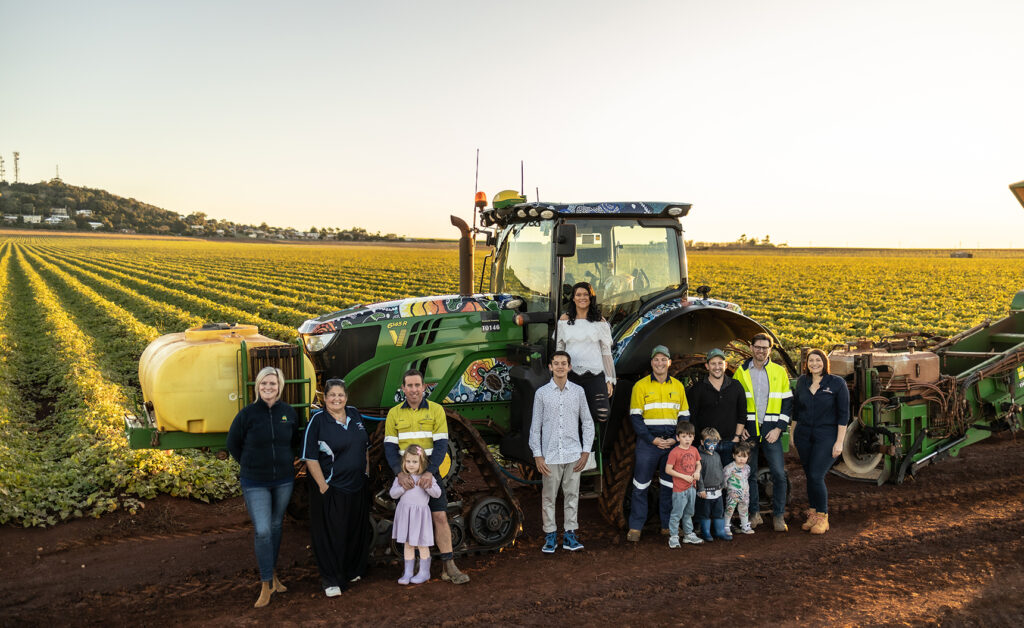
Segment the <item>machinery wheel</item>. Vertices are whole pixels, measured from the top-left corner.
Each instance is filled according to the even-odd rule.
[[[759,509],[763,512],[771,512],[772,508],[772,501],[774,490],[770,470],[766,464],[759,466],[757,476],[759,503]],[[786,479],[787,495],[786,503],[789,504],[792,499],[791,483],[787,473]]]
[[[459,475],[462,465],[462,447],[458,440],[457,435],[450,433],[447,443],[448,456],[451,462],[450,470],[441,483],[443,488],[446,490],[450,488],[453,481]]]
[[[451,530],[452,544],[453,551],[458,551],[466,540],[465,522],[461,515],[456,515],[449,517],[449,525]]]
[[[877,448],[883,444],[881,434],[877,435],[873,438],[868,435],[859,421],[855,420],[849,424],[844,438],[842,454],[843,461],[849,469],[858,474],[864,474],[872,472],[882,460],[883,455]]]
[[[499,545],[511,538],[515,531],[514,517],[512,507],[503,499],[496,497],[487,497],[476,504],[473,508],[470,515],[470,532],[477,541],[484,545]]]
[[[635,434],[628,419],[619,421],[616,437],[604,460],[603,480],[604,488],[598,499],[599,509],[604,519],[612,526],[624,530],[628,521],[629,501],[631,493],[632,479],[634,468]]]

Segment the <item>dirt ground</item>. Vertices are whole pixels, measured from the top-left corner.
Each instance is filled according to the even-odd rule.
[[[802,474],[793,456],[788,461],[794,495],[789,511],[790,533],[780,535],[760,526],[755,535],[670,551],[655,529],[634,546],[600,520],[594,500],[582,503],[580,553],[540,554],[539,494],[519,491],[527,520],[516,547],[502,553],[463,558],[460,565],[473,579],[467,586],[456,586],[436,580],[410,588],[397,585],[398,567],[381,566],[339,598],[323,597],[303,522],[287,520],[279,568],[289,592],[276,594],[267,609],[252,608],[258,592],[251,528],[240,498],[212,505],[169,498],[154,499],[137,515],[113,514],[98,520],[75,521],[49,529],[0,528],[0,626],[71,625],[269,625],[288,626],[409,624],[414,625],[572,625],[608,622],[624,626],[679,625],[879,625],[1021,626],[1024,608],[1024,441],[998,436],[921,471],[918,478],[899,486],[878,487],[829,477],[833,529],[814,538],[792,524],[806,504]]]

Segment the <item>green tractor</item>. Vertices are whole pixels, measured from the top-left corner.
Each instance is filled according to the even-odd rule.
[[[449,421],[451,470],[444,482],[449,494],[453,544],[458,553],[488,551],[510,546],[521,528],[522,514],[512,489],[519,483],[534,483],[533,457],[527,446],[534,392],[548,381],[547,358],[554,349],[553,333],[558,316],[568,307],[571,285],[584,280],[593,284],[602,313],[611,325],[618,382],[612,401],[611,419],[597,425],[596,468],[585,473],[583,496],[597,497],[602,514],[612,525],[624,527],[632,477],[634,437],[627,414],[632,384],[648,372],[651,349],[660,344],[671,348],[677,373],[703,364],[702,354],[717,346],[744,353],[745,341],[758,332],[772,333],[742,313],[738,305],[710,298],[706,287],[699,288],[697,298],[689,293],[681,218],[689,212],[690,204],[641,202],[566,204],[530,202],[514,192],[501,192],[490,207],[477,195],[482,229],[472,229],[454,215],[451,222],[463,232],[460,244],[460,294],[418,297],[354,307],[307,321],[298,330],[319,384],[329,377],[346,379],[350,402],[368,417],[383,420],[389,408],[402,401],[401,378],[412,367],[424,373],[429,399],[444,405]],[[370,451],[379,484],[375,507],[380,539],[384,539],[391,505],[382,492],[390,483],[391,472],[383,460],[381,427]],[[478,288],[474,290],[474,236],[486,232],[489,252]],[[795,372],[788,356],[780,351],[777,357]]]

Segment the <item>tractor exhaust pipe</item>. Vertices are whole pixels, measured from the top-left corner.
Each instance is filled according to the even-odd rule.
[[[459,229],[461,233],[459,241],[459,292],[461,296],[469,296],[473,294],[473,279],[475,246],[471,230],[464,220],[456,216],[450,216],[451,224]]]

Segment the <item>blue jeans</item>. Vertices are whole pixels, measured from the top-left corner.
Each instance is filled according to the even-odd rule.
[[[825,476],[835,460],[832,456],[832,448],[836,440],[838,432],[837,426],[810,427],[798,426],[794,441],[805,472],[807,483],[807,494],[810,507],[817,512],[828,513],[828,495],[825,480]]]
[[[648,489],[655,485],[660,492],[659,497],[660,524],[662,528],[668,528],[672,507],[672,478],[665,473],[665,469],[671,448],[663,449],[645,441],[638,440],[636,446],[636,461],[630,507],[629,528],[639,530],[643,528],[648,516]],[[656,471],[658,480],[651,480]]]
[[[243,496],[255,530],[255,539],[254,543],[261,581],[271,583],[278,556],[282,533],[283,518],[293,490],[293,482],[289,481],[280,485],[269,487],[257,487],[243,488]]]
[[[679,526],[681,520],[683,525],[683,536],[693,534],[693,526],[692,519],[694,510],[696,495],[696,488],[691,486],[689,489],[679,492],[672,492],[671,499],[672,508],[668,528],[671,537],[679,537]]]
[[[751,469],[749,480],[750,495],[749,510],[751,519],[760,511],[757,478],[759,461],[758,450],[762,451],[767,461],[771,475],[773,492],[772,509],[772,515],[780,517],[784,514],[787,497],[786,475],[784,467],[784,455],[780,438],[773,443],[769,443],[763,440],[754,444],[749,461]]]

